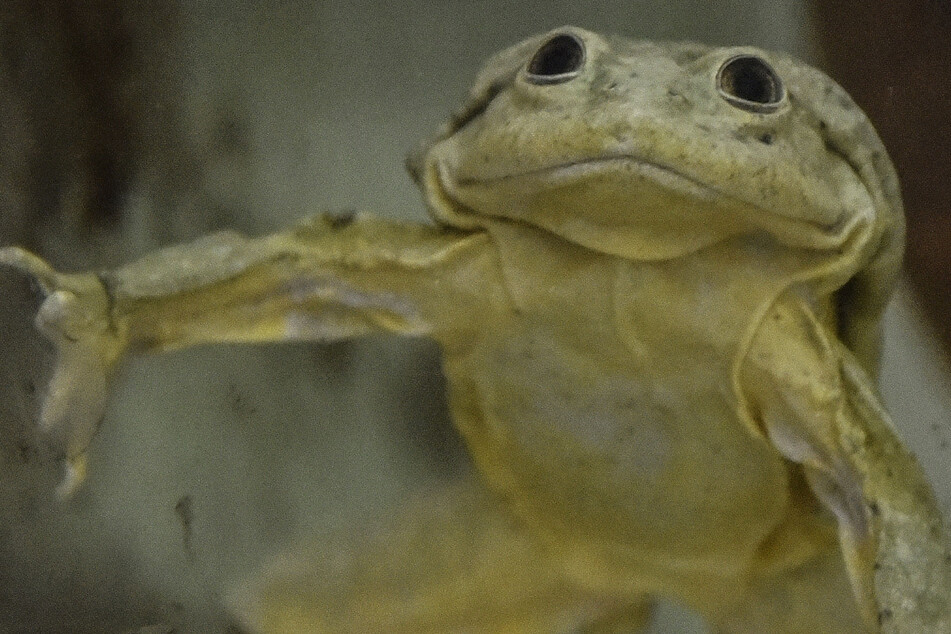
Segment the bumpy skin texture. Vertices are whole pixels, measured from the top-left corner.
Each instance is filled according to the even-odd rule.
[[[82,455],[96,428],[109,371],[125,351],[159,351],[208,342],[340,339],[378,331],[433,337],[442,347],[453,415],[482,477],[419,503],[377,541],[299,557],[265,576],[237,604],[248,624],[262,631],[633,631],[646,619],[650,596],[669,595],[700,609],[721,632],[951,632],[951,559],[942,520],[921,470],[897,437],[874,392],[880,317],[900,265],[903,224],[895,174],[869,122],[841,89],[824,75],[788,57],[759,50],[632,42],[566,27],[515,46],[490,59],[461,112],[409,159],[437,226],[394,224],[367,217],[315,217],[288,231],[257,240],[221,233],[100,275],[62,275],[20,250],[0,250],[0,261],[24,269],[50,294],[37,322],[59,347],[61,363],[43,411],[43,426],[65,430],[72,487],[82,478]]]

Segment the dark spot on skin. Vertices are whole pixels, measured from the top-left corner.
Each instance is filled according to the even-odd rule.
[[[830,153],[841,157],[844,156],[837,146],[828,138],[824,138],[823,141],[824,148]]]
[[[699,49],[690,49],[686,50],[683,50],[673,53],[673,61],[679,66],[690,64],[694,62],[704,54],[704,51]]]
[[[772,134],[768,133],[765,133],[758,137],[758,140],[762,143],[766,145],[771,145],[774,139]]]
[[[880,513],[880,508],[876,502],[871,502],[867,505],[869,509],[873,515],[878,516]]]
[[[675,89],[667,89],[667,95],[670,100],[677,106],[684,107],[688,107],[692,106],[691,100],[686,97],[683,93]]]
[[[881,564],[879,562],[875,562],[873,565],[873,570],[877,572],[878,571],[882,568]]]
[[[828,127],[827,121],[821,120],[819,122],[819,129],[825,131]]]
[[[615,82],[611,82],[607,87],[607,90],[613,90],[617,88],[618,84],[616,81]]]
[[[110,332],[118,335],[119,330],[115,320],[115,311],[114,309],[116,301],[115,296],[115,283],[112,276],[106,273],[96,273],[96,277],[100,283],[106,295],[107,304],[106,313],[108,321],[108,327]]]
[[[498,81],[488,87],[485,92],[474,101],[467,104],[463,110],[453,115],[449,124],[448,135],[453,134],[484,113],[495,98],[505,88],[506,82]]]
[[[325,216],[329,225],[332,230],[340,230],[349,226],[353,223],[356,217],[356,211],[352,209],[348,209],[337,213],[330,213]]]

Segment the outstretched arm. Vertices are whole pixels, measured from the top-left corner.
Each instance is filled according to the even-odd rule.
[[[127,266],[100,275],[112,302],[111,317],[133,349],[165,350],[203,343],[342,339],[378,331],[451,338],[471,327],[475,308],[488,302],[495,257],[484,234],[465,234],[444,231],[432,226],[394,223],[367,216],[322,216],[309,219],[289,231],[251,240],[233,233],[218,233],[189,244],[159,251]]]
[[[876,396],[871,381],[846,347],[816,320],[806,301],[789,295],[780,300],[767,315],[754,338],[742,368],[740,380],[755,420],[761,424],[772,442],[786,458],[801,465],[813,492],[837,517],[843,554],[859,604],[871,626],[889,632],[951,632],[951,553],[943,519],[926,478],[913,455],[902,444]]]
[[[340,339],[378,331],[431,336],[444,343],[465,339],[482,315],[500,300],[495,252],[485,234],[447,231],[432,226],[400,224],[360,215],[342,217],[316,216],[288,231],[252,240],[233,233],[215,234],[192,243],[163,250],[116,270],[98,274],[60,274],[32,254],[17,248],[0,249],[0,263],[16,267],[33,277],[46,295],[35,324],[58,349],[58,363],[41,409],[40,424],[45,430],[64,433],[69,474],[64,486],[67,493],[83,479],[85,450],[102,416],[109,374],[126,351],[163,351],[202,343]]]

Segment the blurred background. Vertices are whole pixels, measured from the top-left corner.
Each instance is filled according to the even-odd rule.
[[[712,44],[750,44],[789,51],[829,71],[866,108],[896,160],[905,191],[909,223],[908,275],[888,316],[883,391],[896,422],[935,482],[943,509],[951,507],[951,378],[942,348],[951,346],[951,75],[951,10],[945,1],[860,2],[610,0],[596,3],[426,0],[410,3],[213,1],[4,0],[0,10],[0,244],[26,244],[66,271],[113,266],[155,248],[227,227],[260,235],[315,211],[363,208],[391,218],[423,220],[423,206],[402,167],[404,155],[456,107],[486,56],[529,35],[567,23],[635,38],[700,40]],[[436,350],[429,342],[373,338],[345,344],[206,348],[128,360],[117,378],[106,419],[91,451],[89,484],[66,504],[52,498],[58,472],[50,452],[31,429],[51,352],[34,335],[27,316],[37,300],[24,280],[0,271],[0,627],[0,632],[239,632],[222,607],[225,594],[283,548],[301,539],[347,529],[393,511],[415,491],[468,468],[448,419]],[[665,603],[654,625],[655,632],[703,632],[694,615]]]

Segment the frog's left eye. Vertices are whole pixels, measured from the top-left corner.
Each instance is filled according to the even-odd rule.
[[[777,110],[784,102],[786,95],[785,87],[780,77],[766,61],[755,55],[744,54],[735,56],[724,62],[717,73],[716,82],[718,92],[731,104],[747,111],[765,113]]]
[[[529,82],[537,84],[551,84],[564,82],[574,78],[579,74],[584,65],[586,56],[584,44],[578,37],[568,33],[563,33],[553,37],[540,47],[528,64],[526,70],[526,78]]]

